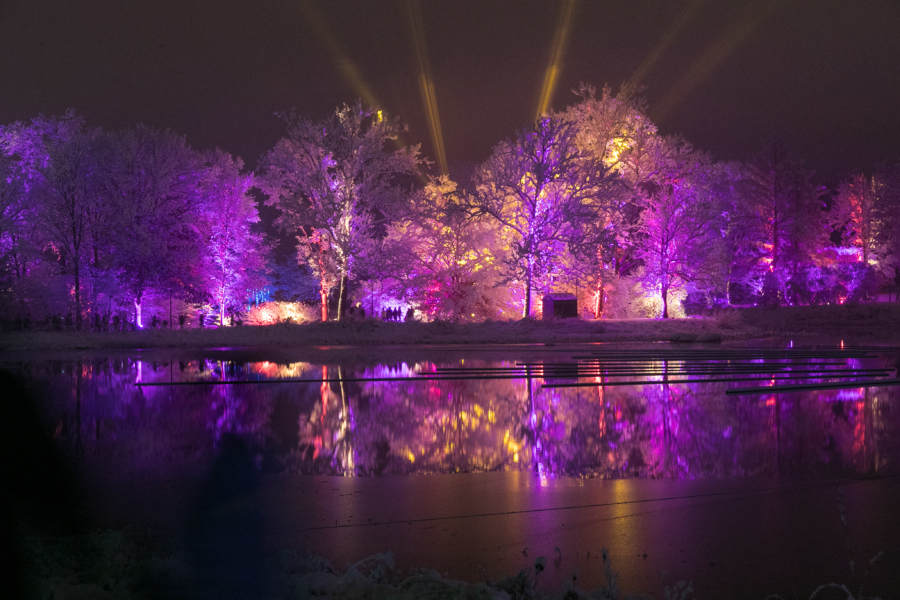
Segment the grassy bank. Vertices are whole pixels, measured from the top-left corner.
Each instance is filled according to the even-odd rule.
[[[594,342],[713,341],[789,335],[803,336],[826,335],[885,342],[900,341],[900,303],[879,303],[860,305],[731,309],[717,312],[710,316],[682,319],[658,320],[649,319],[584,321],[580,320],[491,322],[473,324],[433,323],[388,323],[373,319],[353,321],[212,329],[166,330],[108,333],[64,331],[60,332],[11,332],[0,334],[0,351],[75,349],[195,348],[280,346],[287,347],[453,344],[589,343]]]

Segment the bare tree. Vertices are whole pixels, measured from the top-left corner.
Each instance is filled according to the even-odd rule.
[[[746,281],[763,297],[764,302],[780,304],[787,299],[787,283],[824,243],[828,232],[821,196],[822,190],[811,183],[812,173],[790,154],[784,142],[776,139],[766,143],[761,151],[748,161],[743,193],[743,209],[753,216],[756,227],[747,241],[755,246],[755,250],[746,252],[751,258]]]

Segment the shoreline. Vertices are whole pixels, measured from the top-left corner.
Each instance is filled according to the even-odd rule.
[[[257,348],[262,347],[287,348],[406,346],[545,344],[617,342],[703,342],[712,343],[787,336],[825,336],[875,342],[900,342],[900,303],[873,303],[852,305],[764,308],[756,307],[719,310],[712,315],[679,319],[582,320],[578,319],[550,320],[489,321],[482,323],[418,322],[406,323],[384,322],[378,319],[302,324],[284,323],[266,326],[243,326],[212,329],[146,330],[131,332],[22,331],[0,333],[0,354],[34,350],[85,350]]]

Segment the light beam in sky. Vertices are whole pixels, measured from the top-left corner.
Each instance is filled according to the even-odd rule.
[[[692,0],[678,16],[639,66],[633,75],[623,84],[622,88],[625,95],[630,97],[636,92],[638,87],[659,60],[681,33],[693,14],[708,0]]]
[[[651,112],[655,122],[663,120],[679,107],[686,97],[728,59],[736,51],[744,44],[757,29],[759,25],[775,12],[779,5],[778,0],[757,0],[747,5],[738,15],[734,24],[711,42],[680,78],[672,85],[652,107]]]
[[[383,106],[377,99],[356,65],[344,51],[322,15],[312,1],[302,1],[297,3],[306,19],[311,25],[317,36],[328,52],[330,59],[341,74],[345,81],[353,90],[370,108],[377,109]]]
[[[562,64],[562,59],[576,6],[578,0],[563,0],[555,32],[549,62],[544,77],[535,117],[536,121],[549,110]]]
[[[425,110],[437,163],[441,173],[446,175],[448,171],[445,150],[432,75],[426,42],[421,6],[417,0],[407,0],[406,4],[414,48],[419,70],[418,79],[423,105]]]

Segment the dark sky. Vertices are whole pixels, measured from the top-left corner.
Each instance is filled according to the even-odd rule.
[[[220,147],[243,157],[250,166],[281,136],[284,128],[273,112],[293,108],[319,118],[341,103],[355,101],[365,86],[387,112],[409,123],[409,140],[422,143],[425,155],[434,156],[418,84],[418,70],[405,3],[394,0],[321,1],[311,11],[298,1],[182,0],[4,0],[0,5],[0,124],[74,108],[92,124],[115,129],[140,122],[184,133],[196,148]],[[900,3],[896,0],[617,0],[577,0],[552,107],[561,108],[575,99],[569,91],[582,82],[617,89],[640,69],[651,116],[665,133],[680,133],[718,159],[746,158],[764,138],[779,135],[826,180],[885,161],[900,161]],[[562,5],[560,0],[533,2],[518,0],[419,0],[448,162],[483,161],[494,144],[534,117]],[[355,69],[359,80],[345,76]]]

